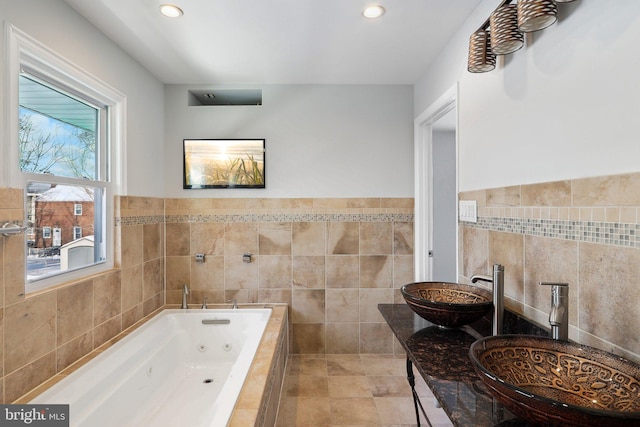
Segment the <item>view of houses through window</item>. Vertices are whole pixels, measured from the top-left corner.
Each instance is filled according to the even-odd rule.
[[[27,281],[37,280],[69,270],[91,265],[104,259],[103,246],[94,244],[96,236],[102,237],[104,221],[104,209],[96,209],[105,192],[98,180],[99,131],[100,108],[67,93],[49,82],[44,82],[27,75],[20,75],[19,134],[20,171],[27,174],[28,181],[26,190],[27,232]]]

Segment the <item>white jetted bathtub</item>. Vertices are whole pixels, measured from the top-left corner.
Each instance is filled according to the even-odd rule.
[[[189,310],[169,309],[162,312],[30,402],[36,404],[69,404],[71,426],[97,427],[132,426],[174,427],[178,426],[193,427],[199,426],[222,427],[227,425],[271,313],[271,309],[231,309]]]

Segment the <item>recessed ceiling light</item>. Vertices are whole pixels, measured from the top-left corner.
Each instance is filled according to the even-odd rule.
[[[370,19],[374,19],[377,18],[381,16],[385,13],[385,9],[381,6],[377,5],[367,7],[363,12],[363,14],[366,18]]]
[[[175,18],[179,17],[183,15],[183,11],[178,7],[174,5],[170,4],[164,4],[160,6],[160,12],[164,15],[168,17]]]

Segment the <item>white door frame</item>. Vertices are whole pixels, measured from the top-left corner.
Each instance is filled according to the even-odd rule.
[[[456,109],[456,136],[455,140],[456,164],[456,194],[458,190],[458,101],[458,84],[448,90],[414,120],[414,165],[415,177],[414,186],[415,190],[414,245],[414,281],[427,281],[432,280],[432,260],[429,256],[429,251],[432,247],[433,241],[433,214],[432,197],[433,193],[432,148],[433,144],[432,129],[434,123],[439,119],[452,110]],[[456,271],[458,274],[458,255],[456,250]],[[458,232],[456,227],[456,248],[458,245]],[[456,218],[459,213],[456,205]]]

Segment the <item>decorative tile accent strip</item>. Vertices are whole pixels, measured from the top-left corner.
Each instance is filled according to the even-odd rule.
[[[395,214],[391,213],[369,214],[299,214],[277,213],[275,214],[260,214],[198,215],[135,216],[133,217],[116,217],[115,222],[116,226],[137,225],[164,223],[200,223],[221,222],[225,223],[242,222],[250,223],[257,222],[372,222],[414,222],[414,214]]]
[[[143,225],[163,223],[165,219],[165,215],[154,215],[150,216],[142,216],[120,217],[116,217],[114,222],[116,227],[117,226],[139,225]]]
[[[469,223],[463,222],[459,224],[468,227],[504,232],[570,240],[628,247],[640,248],[640,224],[588,221],[558,220],[523,218],[479,217],[477,223]]]

